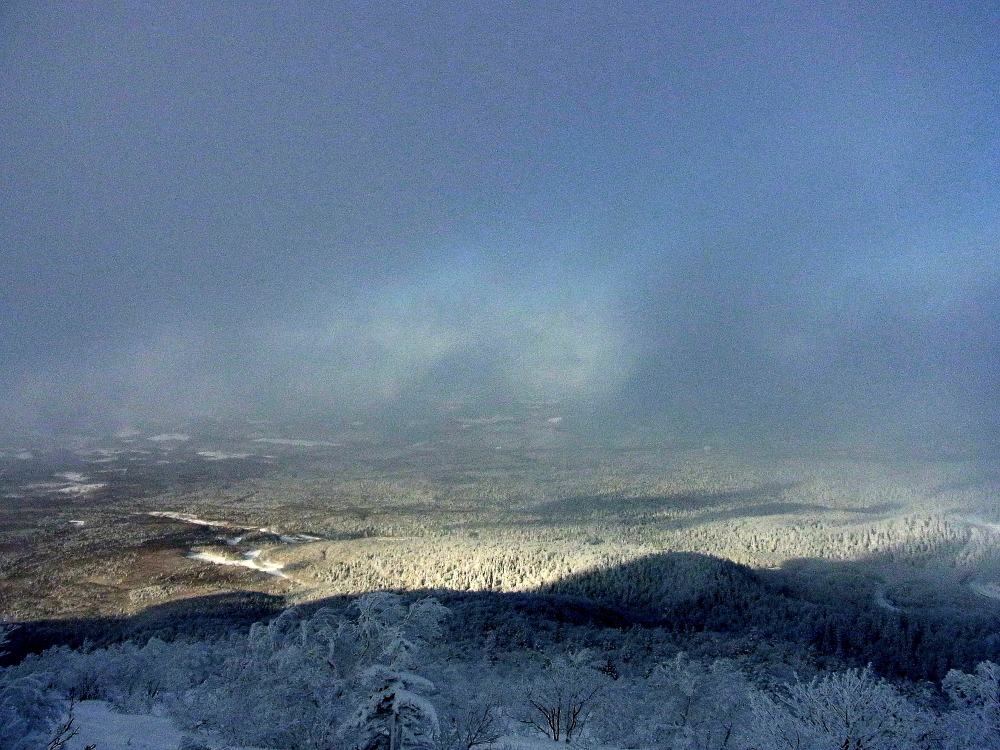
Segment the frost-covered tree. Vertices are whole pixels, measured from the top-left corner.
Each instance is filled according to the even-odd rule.
[[[52,742],[68,735],[72,730],[72,713],[64,721],[65,711],[64,703],[50,687],[50,676],[41,670],[37,673],[15,668],[0,669],[0,747],[4,750],[32,750],[36,748],[53,747]],[[5,624],[0,624],[0,655],[6,654],[4,648],[15,628]]]
[[[29,675],[8,679],[7,674],[0,670],[0,747],[4,750],[34,750],[47,745],[64,714],[64,703],[47,686],[42,676]]]
[[[750,746],[755,748],[801,750],[908,750],[922,747],[931,730],[931,718],[919,710],[892,686],[866,668],[830,674],[805,682],[798,679],[776,695],[758,693],[751,698],[757,738]]]
[[[352,618],[326,607],[309,616],[293,608],[268,623],[257,623],[246,637],[226,643],[218,672],[172,703],[172,712],[185,728],[213,729],[229,740],[244,744],[298,750],[339,746],[347,729],[355,730],[358,708],[382,687],[372,684],[379,667],[404,675],[414,667],[413,658],[419,647],[435,636],[447,610],[431,598],[406,605],[399,596],[375,592],[361,597],[355,604],[356,616]]]
[[[746,682],[740,670],[729,660],[717,660],[709,664],[690,659],[684,652],[671,661],[657,666],[650,677],[660,701],[654,714],[655,720],[656,742],[659,747],[698,750],[720,750],[730,746],[739,722],[746,717],[748,692]]]
[[[525,688],[525,709],[521,723],[557,742],[561,741],[569,743],[582,732],[596,709],[599,696],[606,687],[610,677],[597,669],[591,652],[585,649],[574,654],[553,657],[541,672],[529,680]]]
[[[127,642],[91,651],[83,651],[60,647],[49,650],[42,661],[30,655],[19,669],[32,670],[36,664],[43,665],[53,688],[65,695],[74,695],[80,700],[96,699],[109,701],[119,710],[130,713],[146,713],[166,696],[186,690],[202,682],[219,668],[212,653],[226,642],[165,642],[154,637],[144,644]]]
[[[717,750],[736,746],[741,727],[747,723],[749,687],[743,673],[729,660],[702,661],[681,653],[674,658],[656,665],[645,675],[619,678],[603,693],[592,726],[596,738],[602,742],[625,747],[645,747],[678,749]]]
[[[975,673],[968,674],[952,669],[943,680],[943,688],[951,700],[954,710],[945,717],[942,735],[942,744],[950,750],[979,748],[989,750],[1000,748],[1000,666],[988,660],[977,665]]]
[[[309,621],[317,642],[322,642],[327,649],[326,661],[343,677],[361,674],[374,665],[385,665],[409,669],[417,651],[440,635],[442,623],[449,611],[433,598],[424,598],[405,606],[400,596],[382,592],[377,592],[360,597],[355,604],[357,615],[352,621],[335,617],[331,620],[329,611],[321,610]]]
[[[362,750],[405,750],[433,747],[440,732],[436,710],[426,696],[437,691],[433,683],[413,672],[417,650],[440,633],[440,623],[448,612],[434,598],[425,598],[405,607],[398,596],[385,593],[375,593],[361,598],[357,603],[358,617],[352,622],[338,624],[336,644],[340,647],[331,651],[328,662],[352,683],[348,688],[355,704],[354,715],[345,724],[344,733]]]
[[[358,750],[418,750],[434,747],[440,731],[436,710],[426,696],[435,692],[435,686],[428,680],[415,674],[380,665],[368,669],[359,678],[365,689],[354,716],[346,723],[344,735],[351,738]]]
[[[474,675],[449,675],[448,695],[444,697],[441,724],[441,745],[448,750],[470,750],[474,748],[489,747],[503,736],[505,716],[501,694],[503,678],[488,668],[479,670],[479,681],[492,680],[493,684],[486,688],[479,688]]]

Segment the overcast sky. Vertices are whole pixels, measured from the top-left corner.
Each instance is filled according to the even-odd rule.
[[[419,2],[32,2],[0,5],[0,401],[6,430],[58,430],[217,414],[383,411],[396,406],[549,402],[566,411],[654,421],[678,432],[760,428],[845,433],[890,425],[900,432],[979,431],[997,422],[1000,265],[1000,11],[987,2],[610,2]]]

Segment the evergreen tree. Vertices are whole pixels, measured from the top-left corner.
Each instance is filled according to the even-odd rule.
[[[425,696],[435,692],[435,686],[428,680],[414,674],[381,665],[367,669],[360,682],[365,688],[354,716],[346,725],[347,735],[355,737],[356,747],[360,750],[419,750],[434,747],[440,731],[436,709]]]

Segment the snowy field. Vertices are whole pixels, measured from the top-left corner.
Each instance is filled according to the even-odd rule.
[[[98,750],[177,750],[183,735],[169,718],[146,715],[132,715],[116,713],[106,701],[83,701],[74,707],[74,728],[79,732],[66,743],[66,750],[82,750],[95,743]]]
[[[190,747],[201,747],[222,750],[269,750],[250,746],[238,746],[204,735],[185,734],[179,730],[171,719],[161,716],[124,714],[116,712],[106,701],[81,701],[74,709],[76,735],[65,744],[65,750],[84,750],[92,744],[97,744],[95,750],[179,750],[183,742]],[[492,747],[508,750],[556,750],[567,745],[546,738],[504,737],[492,743]],[[616,750],[612,746],[588,744],[590,750]]]

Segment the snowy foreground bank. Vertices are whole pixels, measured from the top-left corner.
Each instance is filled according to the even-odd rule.
[[[177,750],[181,748],[196,748],[200,744],[206,748],[218,748],[228,750],[268,750],[249,746],[236,746],[208,737],[203,737],[196,741],[181,731],[171,719],[161,716],[122,714],[117,712],[107,701],[95,701],[80,702],[74,707],[75,727],[79,733],[64,745],[65,750],[83,750],[91,745],[96,745],[95,750]],[[524,738],[510,737],[501,739],[494,745],[512,750],[555,750],[566,746],[546,738]]]
[[[867,669],[821,671],[777,643],[739,659],[689,655],[664,633],[653,629],[618,630],[551,622],[548,632],[537,620],[519,628],[516,610],[466,612],[460,627],[443,637],[448,610],[433,598],[411,600],[374,592],[336,609],[290,610],[243,633],[222,634],[211,638],[124,644],[87,651],[57,648],[0,671],[0,747],[4,750],[86,750],[195,750],[199,748],[289,750],[467,750],[497,748],[536,750],[554,745],[627,750],[838,750],[1000,750],[1000,666],[985,661],[971,674],[952,669],[941,684],[889,683]],[[53,742],[66,722],[69,709],[76,734],[61,745]]]
[[[106,701],[88,700],[74,706],[74,729],[79,733],[66,743],[65,750],[82,750],[91,745],[96,745],[99,750],[178,750],[182,740],[182,733],[170,718],[160,716],[123,714],[118,712]]]

